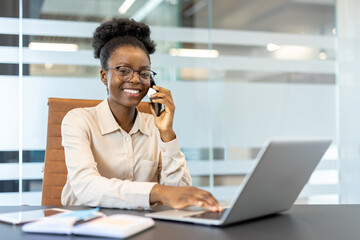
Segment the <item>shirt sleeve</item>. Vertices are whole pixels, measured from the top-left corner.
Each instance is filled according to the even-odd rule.
[[[146,209],[150,208],[150,192],[152,188],[156,183],[150,182],[135,182],[113,178],[111,179],[101,176],[97,168],[97,165],[91,150],[91,134],[89,125],[81,110],[77,109],[69,112],[65,117],[62,123],[62,141],[65,151],[65,156],[68,173],[67,182],[70,186],[70,189],[82,205],[106,207],[113,208]]]
[[[159,173],[160,171],[159,183],[164,185],[175,186],[192,186],[192,181],[187,165],[186,167],[186,162],[184,154],[180,150],[180,145],[178,140],[176,137],[174,140],[167,142],[162,141],[159,133],[159,141],[160,159],[159,164],[160,162],[160,168]]]

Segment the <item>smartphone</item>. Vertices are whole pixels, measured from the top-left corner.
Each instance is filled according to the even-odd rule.
[[[158,103],[154,103],[150,100],[153,107],[155,111],[156,115],[156,116],[160,116],[160,115],[162,108],[162,104]],[[156,85],[154,80],[151,76],[150,83],[150,88],[151,88]]]

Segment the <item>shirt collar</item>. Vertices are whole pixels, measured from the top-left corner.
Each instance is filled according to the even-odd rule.
[[[120,129],[120,127],[116,121],[110,109],[107,98],[105,100],[100,103],[97,107],[98,113],[98,119],[101,132],[102,135],[104,135],[115,131],[119,129]]]
[[[118,130],[122,128],[120,127],[112,113],[107,99],[106,99],[100,103],[97,107],[98,111],[98,117],[101,133],[103,135],[104,135]],[[130,135],[135,133],[139,131],[139,130],[144,134],[150,136],[150,130],[148,125],[145,120],[143,113],[137,111],[135,122],[132,128],[129,133]]]
[[[135,121],[133,126],[129,133],[131,135],[139,131],[139,130],[144,134],[150,136],[150,130],[148,124],[146,123],[144,113],[141,112],[137,110],[137,113]]]

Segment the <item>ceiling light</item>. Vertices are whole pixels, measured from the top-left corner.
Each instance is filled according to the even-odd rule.
[[[333,28],[332,31],[333,35],[336,35],[336,28]]]
[[[137,21],[141,21],[159,5],[164,1],[162,0],[150,0],[146,1],[146,4],[145,4],[138,10],[137,11],[131,18],[132,18]]]
[[[280,46],[276,44],[272,43],[268,43],[266,47],[268,51],[272,52],[277,50],[280,49]]]
[[[272,56],[276,59],[289,60],[308,60],[316,58],[318,56],[319,52],[318,50],[311,47],[304,46],[290,45],[282,45],[281,48],[276,51],[274,51],[274,56]]]
[[[319,59],[323,60],[327,59],[327,54],[323,51],[321,51],[318,56],[319,56]]]
[[[170,48],[169,54],[173,56],[190,57],[211,58],[216,58],[219,56],[219,52],[217,50],[199,49],[178,49],[172,48],[171,50]]]
[[[77,44],[71,44],[53,43],[45,43],[35,42],[31,42],[28,47],[29,47],[30,50],[50,51],[58,51],[69,52],[73,52],[78,51],[79,48]]]
[[[136,1],[134,0],[125,0],[121,6],[120,6],[118,10],[120,14],[125,14],[128,10],[133,4]]]
[[[45,69],[51,69],[53,67],[53,63],[45,63],[44,65]]]
[[[169,3],[175,5],[177,4],[177,0],[165,0]]]

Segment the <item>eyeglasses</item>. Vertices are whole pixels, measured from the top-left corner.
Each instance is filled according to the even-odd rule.
[[[134,70],[133,68],[124,66],[117,66],[113,67],[109,67],[105,69],[107,70],[110,69],[114,69],[116,70],[119,77],[124,81],[129,81],[133,78],[134,72],[138,72],[140,80],[147,83],[150,82],[151,78],[158,74],[157,73],[151,70],[145,70],[147,69],[141,70]]]

